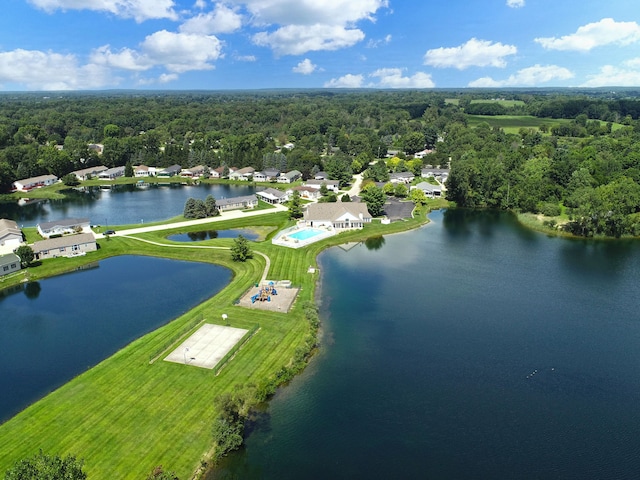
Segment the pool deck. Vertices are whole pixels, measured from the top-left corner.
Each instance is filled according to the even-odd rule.
[[[300,226],[294,226],[281,231],[273,238],[272,243],[275,245],[283,246],[296,249],[303,247],[334,235],[338,233],[335,229],[331,228],[331,229],[312,227]],[[292,238],[290,235],[300,231],[304,231],[306,230],[320,231],[321,233],[312,236],[306,239],[302,239]]]

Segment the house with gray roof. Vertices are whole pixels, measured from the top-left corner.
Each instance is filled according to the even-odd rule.
[[[54,175],[42,175],[40,176],[32,177],[25,179],[20,180],[16,180],[12,185],[12,190],[17,191],[23,191],[27,192],[33,190],[33,189],[51,185],[57,182],[59,178]]]
[[[436,198],[441,197],[442,193],[442,187],[438,185],[434,185],[427,182],[420,182],[419,184],[410,187],[411,190],[416,189],[422,190],[428,198]]]
[[[115,167],[107,169],[103,171],[98,174],[98,179],[111,180],[124,176],[125,170],[125,166],[118,166],[120,167]]]
[[[289,197],[288,193],[282,191],[277,189],[271,188],[266,188],[266,189],[256,192],[256,195],[262,200],[268,203],[273,204],[279,204],[288,201]]]
[[[287,184],[292,183],[298,180],[302,177],[302,173],[297,170],[293,170],[285,173],[281,173],[277,178],[277,182],[279,183],[283,183]]]
[[[0,219],[0,254],[12,252],[23,243],[23,235],[21,230],[15,221],[7,219]]]
[[[10,254],[0,255],[0,277],[20,270],[21,268],[21,264],[20,257],[13,253],[8,253]]]
[[[37,229],[40,235],[45,238],[49,238],[55,235],[66,235],[84,232],[86,233],[91,232],[90,227],[90,223],[88,218],[73,218],[69,219],[64,219],[41,223],[37,225]]]
[[[401,183],[408,184],[413,181],[415,177],[412,172],[404,171],[406,172],[394,172],[389,175],[391,183]]]
[[[332,227],[339,230],[355,229],[359,229],[363,228],[365,223],[370,223],[372,218],[365,203],[342,202],[337,202],[335,203],[313,203],[308,205],[304,213],[304,220],[308,227]]]
[[[83,181],[87,180],[91,178],[96,177],[102,172],[107,170],[107,167],[103,165],[99,165],[77,170],[72,172],[78,180]]]
[[[312,179],[306,181],[304,185],[307,186],[319,189],[324,185],[326,186],[328,190],[332,191],[337,193],[339,189],[339,180],[310,180]]]
[[[224,211],[236,209],[242,209],[255,208],[258,204],[258,199],[256,195],[241,196],[239,197],[216,199],[216,206],[220,212]]]
[[[166,178],[180,175],[182,169],[180,165],[175,164],[161,170],[157,173],[157,177],[162,177]]]
[[[59,257],[69,257],[86,254],[87,252],[96,251],[97,247],[95,236],[91,233],[80,233],[82,234],[64,236],[35,242],[32,247],[36,258],[40,260]]]

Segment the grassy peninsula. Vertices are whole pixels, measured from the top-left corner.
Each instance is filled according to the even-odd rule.
[[[251,249],[270,258],[269,279],[288,279],[301,288],[298,298],[288,314],[234,307],[234,302],[254,283],[262,277],[266,262],[262,255],[254,255],[253,259],[244,263],[233,263],[228,250],[157,246],[131,238],[115,236],[99,240],[100,249],[93,254],[74,259],[55,259],[31,270],[30,278],[40,278],[39,269],[50,275],[77,268],[80,264],[123,254],[148,255],[219,264],[232,270],[233,278],[229,285],[215,296],[161,328],[135,341],[98,365],[69,382],[0,426],[0,471],[5,471],[17,460],[33,455],[38,449],[63,455],[70,453],[82,458],[89,478],[144,478],[157,464],[175,473],[182,479],[193,478],[213,456],[212,424],[217,413],[213,398],[251,386],[268,392],[302,368],[315,345],[315,329],[304,316],[305,307],[313,301],[319,274],[308,273],[308,266],[317,266],[316,257],[325,248],[334,245],[407,230],[425,224],[429,206],[417,210],[413,219],[386,225],[375,222],[358,231],[350,231],[298,250],[271,245],[270,236],[263,242],[252,242]],[[152,360],[176,345],[179,340],[204,322],[221,323],[222,313],[227,313],[230,326],[249,329],[258,324],[259,330],[217,375],[207,370]],[[250,218],[217,222],[215,228],[283,227],[290,223],[285,212],[278,212]],[[138,234],[139,238],[167,245],[173,244],[164,237],[177,230],[166,230],[161,232]],[[219,247],[230,247],[233,239],[216,239],[197,243]]]

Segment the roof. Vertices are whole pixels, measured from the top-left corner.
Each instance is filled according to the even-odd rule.
[[[70,219],[66,219],[58,220],[47,222],[45,222],[38,224],[41,230],[48,230],[54,227],[72,227],[83,224],[89,224],[89,218],[72,218]]]
[[[16,183],[26,184],[27,183],[37,183],[42,182],[48,180],[54,180],[54,181],[58,179],[59,178],[54,175],[49,174],[45,175],[42,175],[19,180],[16,181]]]
[[[256,192],[256,194],[264,197],[269,198],[274,200],[279,199],[286,197],[286,193],[280,190],[272,188],[266,188],[266,189]]]
[[[86,168],[74,171],[75,172],[71,172],[76,175],[83,176],[87,174],[92,174],[97,172],[101,172],[107,170],[107,167],[103,165],[97,165],[95,166]]]
[[[414,188],[420,189],[424,191],[425,190],[433,192],[434,191],[441,191],[441,187],[440,186],[431,184],[427,182],[421,182],[414,186]]]
[[[0,236],[3,236],[3,234],[9,234],[13,233],[21,236],[22,232],[15,221],[7,219],[0,219]]]
[[[242,196],[229,198],[217,199],[216,204],[218,207],[243,203],[252,202],[257,202],[257,198],[255,194],[254,195]]]
[[[20,257],[14,253],[10,253],[5,255],[0,255],[0,267],[5,266],[7,266],[13,263],[20,263]]]
[[[390,178],[401,178],[414,177],[415,175],[411,172],[406,171],[404,172],[398,172],[390,173]]]
[[[95,243],[95,236],[91,233],[83,233],[81,234],[71,235],[45,240],[34,242],[33,247],[33,251],[37,253],[43,251],[57,248],[68,247],[75,245],[90,243]]]
[[[337,180],[331,180],[327,179],[323,180],[317,180],[313,179],[315,180],[307,180],[306,183],[308,185],[317,185],[321,186],[323,184],[328,185],[326,186],[333,185],[339,185],[339,181]]]
[[[312,203],[308,205],[305,214],[305,220],[327,220],[334,221],[347,216],[358,219],[363,218],[371,218],[371,215],[368,210],[365,203],[341,202],[334,203]]]

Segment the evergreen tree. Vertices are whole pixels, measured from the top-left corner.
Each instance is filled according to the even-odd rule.
[[[233,261],[242,262],[252,258],[253,254],[249,246],[247,239],[241,235],[240,235],[234,240],[234,244],[231,248],[231,255]]]
[[[383,213],[384,205],[386,200],[386,196],[382,189],[373,185],[362,193],[362,198],[365,202],[369,211],[373,217],[379,216]]]
[[[299,191],[295,190],[294,191],[292,198],[289,205],[289,217],[292,219],[297,219],[302,217],[303,215],[301,204],[301,197]]]
[[[212,195],[208,195],[205,199],[205,208],[206,216],[210,217],[219,215],[219,211],[216,205],[216,201],[214,197]]]

